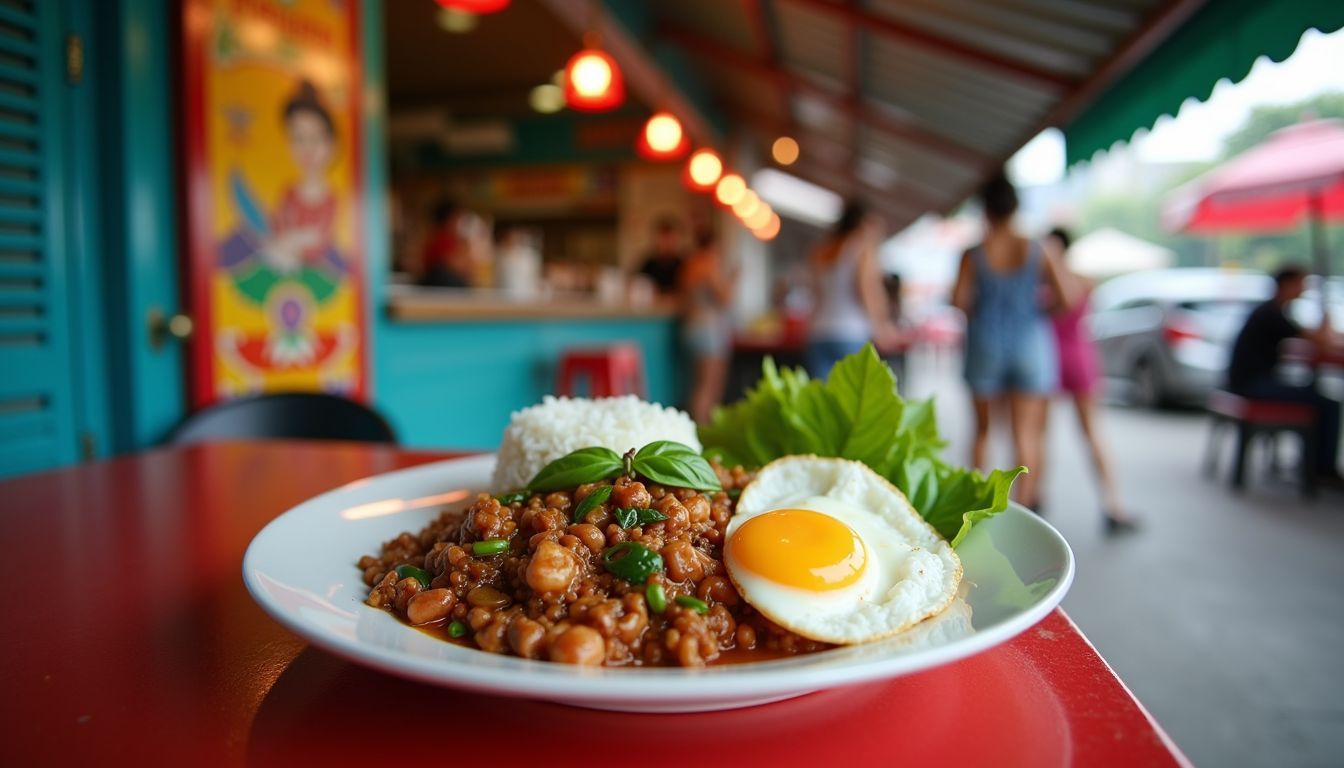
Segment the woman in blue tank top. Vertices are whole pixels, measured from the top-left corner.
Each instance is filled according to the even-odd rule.
[[[1016,462],[1031,470],[1017,481],[1018,502],[1038,509],[1047,397],[1056,389],[1058,366],[1057,352],[1041,290],[1044,282],[1066,308],[1071,305],[1071,287],[1064,284],[1055,257],[1015,231],[1012,218],[1017,208],[1017,192],[1002,174],[989,182],[980,195],[988,228],[982,242],[964,253],[953,293],[953,304],[966,313],[965,374],[974,401],[975,421],[972,461],[976,467],[984,468],[991,412],[998,402],[1006,402],[1010,413]]]

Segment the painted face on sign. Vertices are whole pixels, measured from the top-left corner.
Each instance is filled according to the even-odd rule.
[[[308,178],[318,177],[325,172],[334,155],[334,139],[326,123],[321,116],[309,111],[294,111],[286,121],[287,136],[292,156],[304,176]]]

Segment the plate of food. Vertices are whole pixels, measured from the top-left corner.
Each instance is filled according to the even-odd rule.
[[[906,402],[897,395],[890,372],[870,349],[841,362],[825,382],[767,366],[762,382],[741,402],[719,410],[712,424],[697,428],[684,413],[629,397],[594,400],[552,398],[514,414],[496,454],[434,463],[359,480],[304,502],[272,521],[250,544],[242,567],[252,597],[276,620],[320,648],[386,672],[455,688],[629,711],[698,711],[746,706],[925,670],[986,650],[1033,626],[1059,603],[1074,577],[1069,545],[1049,524],[1007,499],[1016,470],[982,474],[944,462],[930,404]]]

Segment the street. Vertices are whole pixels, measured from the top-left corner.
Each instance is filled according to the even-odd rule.
[[[1077,558],[1077,578],[1063,607],[1195,765],[1337,766],[1344,752],[1344,657],[1335,650],[1344,639],[1344,493],[1323,488],[1314,500],[1304,500],[1290,480],[1267,477],[1265,461],[1253,463],[1242,495],[1227,485],[1233,440],[1226,437],[1218,480],[1205,480],[1200,471],[1209,422],[1201,412],[1149,412],[1115,404],[1104,408],[1101,424],[1127,508],[1142,519],[1141,531],[1106,537],[1086,449],[1068,401],[1052,406],[1044,482],[1047,519],[1065,535]],[[971,408],[956,359],[922,356],[911,359],[907,394],[921,398],[937,392],[940,424],[952,457],[966,460]],[[1000,466],[1010,465],[1006,425],[997,430],[990,459]]]

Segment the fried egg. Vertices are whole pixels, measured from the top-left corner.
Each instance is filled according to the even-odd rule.
[[[862,463],[842,459],[795,456],[779,459],[762,468],[741,495],[726,533],[724,559],[728,575],[745,601],[769,619],[804,638],[838,644],[862,643],[899,633],[946,609],[956,596],[962,576],[961,562],[949,544],[924,520],[900,491]]]

